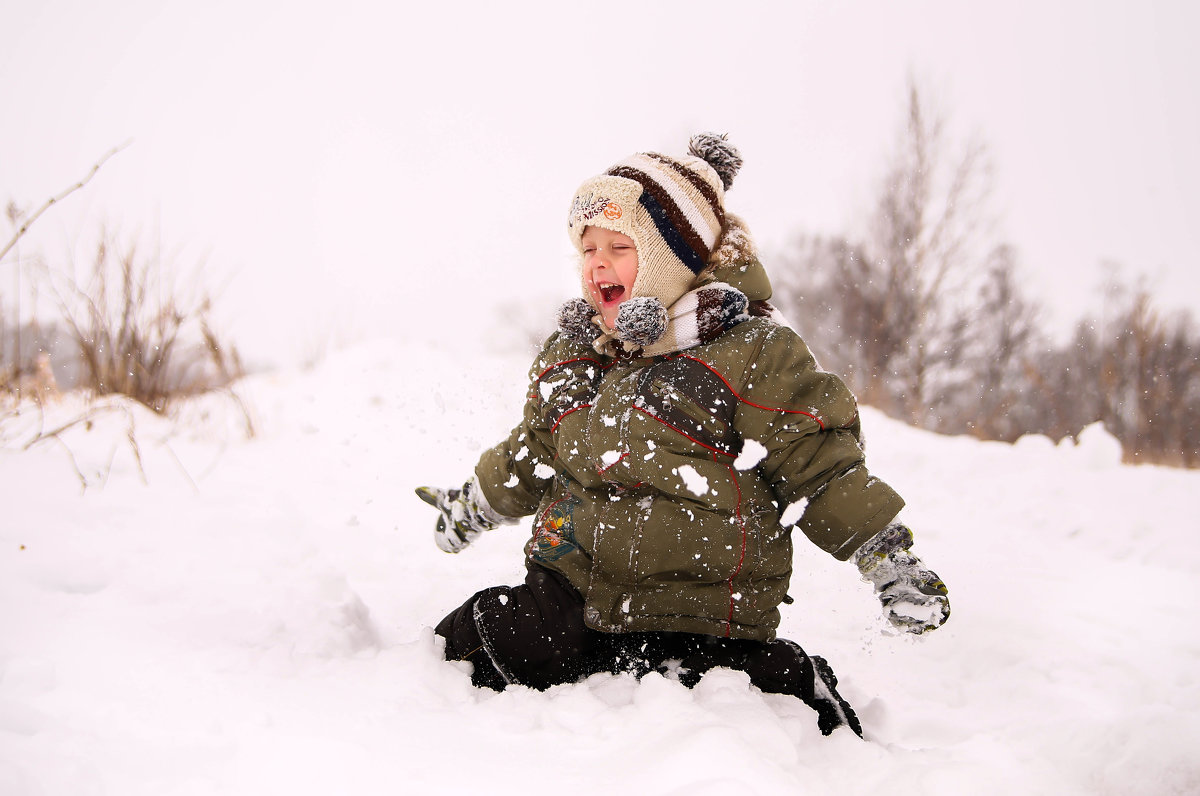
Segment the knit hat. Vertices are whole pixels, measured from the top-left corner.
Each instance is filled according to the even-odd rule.
[[[689,154],[678,159],[657,153],[639,153],[622,160],[603,173],[584,182],[573,197],[568,222],[569,235],[576,249],[582,254],[582,233],[590,225],[625,234],[633,240],[638,252],[638,273],[629,298],[654,298],[667,308],[689,290],[706,266],[725,229],[724,193],[743,163],[740,155],[723,134],[701,133],[689,139]]]

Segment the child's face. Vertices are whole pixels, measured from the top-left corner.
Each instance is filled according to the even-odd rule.
[[[609,329],[613,329],[620,304],[630,297],[638,271],[638,254],[633,240],[624,234],[593,226],[588,226],[581,237],[583,249],[583,284],[600,311],[605,324]]]

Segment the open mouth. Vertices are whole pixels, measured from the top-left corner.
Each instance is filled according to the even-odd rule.
[[[607,304],[619,300],[625,292],[625,287],[621,285],[611,284],[602,284],[597,286],[603,300]]]

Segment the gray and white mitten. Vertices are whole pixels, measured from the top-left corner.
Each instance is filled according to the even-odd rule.
[[[416,489],[416,494],[426,503],[436,508],[440,513],[434,532],[435,543],[444,552],[457,553],[464,549],[482,533],[504,524],[510,524],[516,521],[498,514],[491,507],[473,478],[460,489],[443,489],[423,486]]]
[[[910,551],[913,541],[911,529],[898,522],[894,522],[869,540],[854,554],[853,559],[864,579],[873,584],[890,623],[905,632],[920,634],[937,628],[946,622],[950,614],[948,591],[941,579]]]

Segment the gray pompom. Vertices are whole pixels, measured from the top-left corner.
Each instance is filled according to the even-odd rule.
[[[743,163],[740,153],[732,144],[728,143],[726,134],[708,133],[700,133],[689,139],[689,153],[706,161],[720,176],[724,189],[728,190]]]
[[[577,297],[566,302],[560,306],[557,319],[560,331],[565,335],[578,342],[589,345],[601,334],[600,329],[591,321],[596,312],[585,299]]]
[[[666,331],[668,320],[666,308],[656,297],[634,297],[621,304],[616,320],[616,330],[621,339],[642,347],[648,346],[659,340]]]

